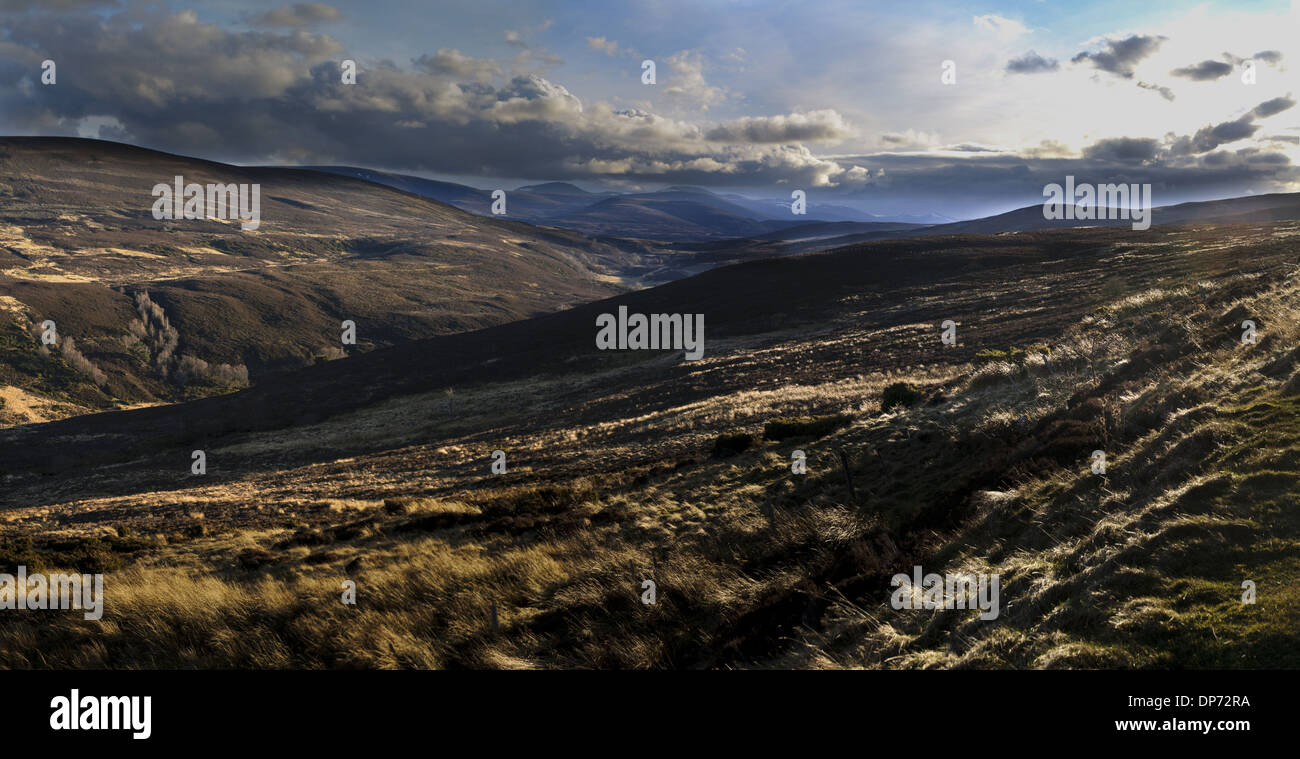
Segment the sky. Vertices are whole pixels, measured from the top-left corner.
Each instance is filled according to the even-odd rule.
[[[459,181],[486,189],[543,181],[568,181],[589,189],[642,190],[682,184],[784,199],[801,188],[812,202],[835,202],[882,215],[935,213],[963,219],[1041,202],[1043,187],[1073,174],[1078,182],[1151,183],[1155,205],[1300,189],[1300,0],[1209,2],[911,2],[733,0],[393,2],[389,0],[288,4],[221,1],[194,3],[74,0],[0,0],[0,134],[80,135],[243,164],[343,164]],[[356,61],[356,83],[342,82],[340,61]],[[55,61],[55,83],[42,84],[42,62]],[[655,83],[643,83],[643,61],[654,61]]]

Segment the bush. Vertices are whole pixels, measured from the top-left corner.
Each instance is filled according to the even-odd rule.
[[[334,542],[334,536],[316,528],[303,527],[299,529],[292,535],[276,544],[276,548],[282,549],[294,546],[313,546],[326,545]]]
[[[274,554],[263,549],[248,549],[237,555],[237,562],[239,566],[246,570],[255,570],[278,562],[281,558]]]
[[[881,411],[888,411],[896,406],[910,407],[916,404],[920,399],[920,394],[916,387],[908,383],[898,382],[885,387],[882,393],[881,406]]]
[[[721,458],[739,454],[753,445],[754,441],[753,436],[747,433],[736,433],[734,434],[724,434],[717,437],[711,455],[717,458]]]
[[[81,573],[96,573],[116,570],[126,565],[127,559],[135,553],[150,547],[146,541],[132,537],[126,538],[110,535],[105,537],[77,538],[47,540],[37,544],[28,538],[0,540],[0,572],[13,574],[20,565],[27,567],[28,572],[48,571],[53,569],[70,570]]]
[[[769,420],[764,427],[764,438],[770,440],[779,440],[796,437],[821,437],[841,427],[848,425],[851,421],[851,416],[841,414],[818,417],[785,417]]]
[[[1025,348],[1012,346],[1006,350],[994,349],[984,349],[977,352],[974,357],[978,363],[985,364],[999,362],[1006,362],[1018,366],[1022,366],[1028,357],[1034,355],[1042,355],[1050,358],[1051,352],[1050,346],[1040,345],[1035,345]]]
[[[547,484],[513,491],[494,499],[481,507],[485,516],[492,517],[527,513],[554,514],[569,510],[587,502],[597,500],[599,496],[590,485],[584,482],[579,482],[572,485]]]

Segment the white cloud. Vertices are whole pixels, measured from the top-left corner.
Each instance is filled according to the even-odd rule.
[[[671,98],[685,103],[701,110],[705,110],[724,101],[728,95],[724,89],[709,84],[704,77],[702,56],[696,51],[681,51],[666,59],[672,74],[667,78],[665,93]]]
[[[591,49],[603,52],[609,56],[615,56],[618,50],[618,43],[613,40],[609,40],[603,37],[586,37],[586,42]]]
[[[852,136],[853,132],[841,114],[832,109],[824,109],[805,113],[758,117],[746,117],[718,125],[707,131],[707,139],[724,142],[767,143],[780,143],[841,140]]]
[[[973,23],[980,30],[994,34],[1000,42],[1008,42],[1030,33],[1031,30],[1019,22],[992,14],[980,16],[973,16]]]

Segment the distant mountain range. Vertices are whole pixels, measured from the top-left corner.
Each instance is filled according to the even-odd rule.
[[[633,193],[590,192],[569,183],[550,182],[523,186],[507,191],[506,218],[526,221],[533,224],[562,227],[593,236],[619,236],[671,242],[686,242],[757,237],[814,223],[837,222],[930,225],[952,221],[947,217],[931,214],[900,219],[877,217],[847,206],[810,202],[807,215],[792,216],[789,201],[750,198],[734,193],[720,194],[700,187],[673,186],[657,191]],[[465,185],[388,172],[345,166],[308,166],[304,168],[363,179],[434,199],[476,214],[491,215],[492,192]]]
[[[992,234],[1001,235],[1055,229],[1097,227],[1131,228],[1133,221],[1108,212],[1108,219],[1079,219],[1046,219],[1040,203],[989,217],[932,225],[850,222],[805,224],[754,237],[748,240],[691,246],[696,249],[724,249],[732,259],[789,255],[830,249],[867,242],[908,237],[944,235]],[[1191,202],[1153,208],[1151,214],[1151,226],[1265,223],[1300,219],[1300,193],[1281,193],[1219,200]]]
[[[592,237],[634,238],[673,244],[684,250],[748,250],[745,256],[799,253],[892,238],[942,234],[1000,234],[1059,228],[1132,225],[1131,219],[1044,219],[1042,203],[987,217],[959,222],[935,213],[899,218],[876,217],[846,206],[810,202],[807,216],[791,217],[788,202],[771,199],[752,199],[736,193],[717,193],[700,187],[674,186],[657,191],[633,193],[591,192],[566,182],[547,182],[507,190],[507,219],[573,230]],[[1153,209],[1152,225],[1199,223],[1242,223],[1300,219],[1300,194],[1270,194],[1221,200],[1182,203]],[[313,166],[304,168],[362,179],[434,199],[475,214],[491,216],[492,191],[407,175],[345,166]]]
[[[1251,223],[1300,219],[1300,193],[1278,193],[1218,200],[1191,202],[1153,208],[1152,225]],[[920,230],[925,234],[991,234],[1072,227],[1109,226],[1131,226],[1132,220],[1120,218],[1098,219],[1071,219],[1053,220],[1044,218],[1043,205],[1036,204],[994,216],[933,226]],[[1118,217],[1114,212],[1106,216]]]

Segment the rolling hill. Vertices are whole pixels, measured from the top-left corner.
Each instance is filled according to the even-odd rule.
[[[4,311],[0,326],[7,349],[0,376],[23,414],[4,414],[13,422],[123,403],[157,402],[223,391],[225,381],[177,383],[174,373],[181,359],[245,368],[252,379],[348,352],[498,324],[596,299],[635,286],[643,267],[661,268],[647,249],[590,240],[577,233],[475,215],[419,195],[352,178],[304,170],[231,166],[99,141],[56,138],[6,138],[0,141],[0,290]],[[179,175],[187,182],[259,184],[262,222],[254,232],[220,219],[156,220],[151,189]],[[79,353],[43,352],[28,327],[52,319]],[[340,344],[343,320],[357,324],[357,346]],[[83,359],[104,374],[75,370]]]
[[[566,228],[597,237],[614,237],[673,242],[692,242],[756,236],[813,221],[821,222],[852,221],[896,225],[892,222],[871,221],[869,215],[848,207],[814,203],[807,217],[792,217],[788,202],[754,200],[733,194],[719,194],[700,187],[672,186],[659,191],[623,193],[606,192],[592,193],[564,181],[527,185],[507,191],[507,216],[536,224]],[[342,166],[309,166],[304,168],[361,178],[439,200],[480,215],[491,214],[491,191],[463,185],[386,172]]]
[[[119,411],[0,431],[5,490],[0,561],[110,569],[118,579],[107,604],[111,633],[60,617],[35,635],[27,618],[0,618],[0,664],[8,666],[465,667],[1295,667],[1300,523],[1296,521],[1300,297],[1293,252],[1300,224],[1159,227],[1147,232],[1101,228],[903,239],[723,267],[687,279],[512,323],[410,343],[279,375],[242,392],[164,407]],[[1003,614],[987,623],[974,610],[910,611],[891,607],[889,578],[914,566],[1001,574]],[[705,313],[706,356],[686,363],[679,352],[602,352],[594,348],[595,316],[624,305],[639,313]],[[352,610],[336,600],[342,579],[355,579],[362,601]],[[1243,577],[1259,585],[1259,604],[1239,602]],[[1094,450],[1110,457],[1105,477],[1088,471]],[[191,450],[206,451],[207,474],[190,473]],[[957,346],[938,339],[947,319],[957,324]],[[1259,325],[1259,341],[1242,343],[1242,321]],[[659,589],[654,606],[638,600],[649,578]],[[493,474],[494,449],[506,453],[507,472]],[[807,474],[791,473],[796,451],[807,457]],[[486,622],[490,606],[500,613],[499,634]]]

